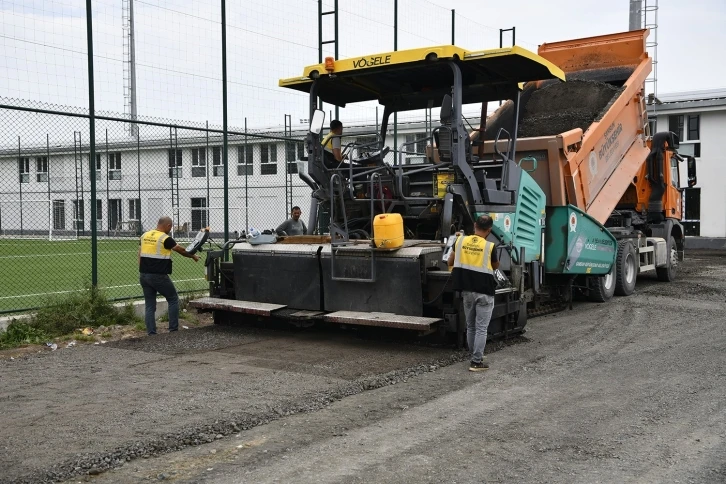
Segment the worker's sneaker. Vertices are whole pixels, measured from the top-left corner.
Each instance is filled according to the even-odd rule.
[[[470,363],[469,371],[475,371],[473,372],[486,370],[490,367],[489,366],[487,362],[483,360],[483,361],[478,363],[474,362]]]

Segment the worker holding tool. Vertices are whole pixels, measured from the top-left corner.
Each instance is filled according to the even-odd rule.
[[[159,219],[156,228],[143,234],[140,239],[139,262],[140,282],[145,300],[145,322],[148,335],[157,335],[155,319],[157,293],[164,296],[168,304],[169,332],[178,331],[179,313],[179,301],[176,289],[170,277],[172,270],[171,252],[175,251],[185,257],[193,258],[195,262],[199,260],[199,256],[188,252],[175,241],[170,235],[173,223],[171,217],[164,216]]]
[[[300,220],[301,210],[299,206],[293,206],[291,213],[291,217],[277,227],[276,232],[278,235],[282,236],[307,235],[307,228],[304,222]]]
[[[475,235],[466,236],[458,232],[453,252],[449,255],[448,262],[449,267],[453,266],[452,274],[454,290],[461,292],[467,326],[467,342],[471,357],[469,371],[482,371],[489,368],[488,363],[483,357],[487,336],[487,332],[494,306],[494,299],[497,282],[493,272],[500,266],[495,249],[495,244],[486,240],[491,231],[493,224],[492,218],[486,215],[480,215],[474,223]]]

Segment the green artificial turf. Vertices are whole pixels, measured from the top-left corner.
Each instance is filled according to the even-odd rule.
[[[0,239],[0,312],[4,312],[41,307],[51,295],[81,290],[91,282],[92,255],[90,239],[52,241],[40,239]],[[109,299],[114,299],[143,296],[138,279],[138,239],[133,238],[128,240],[99,240],[97,245],[98,285]],[[204,256],[197,262],[174,253],[172,277],[178,292],[203,291],[208,287],[204,275]]]

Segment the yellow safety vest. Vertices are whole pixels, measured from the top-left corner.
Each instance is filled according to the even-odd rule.
[[[494,272],[491,263],[491,253],[494,248],[494,244],[479,236],[473,235],[469,236],[459,237],[456,242],[454,268],[459,268],[480,273],[493,274]]]
[[[491,259],[495,244],[477,235],[470,236],[460,236],[455,243],[455,258],[452,272],[454,288],[460,291],[469,291],[491,295],[495,295],[496,284]]]
[[[321,143],[324,149],[329,151],[332,152],[332,144],[333,136],[336,136],[335,135],[331,130],[323,139]]]
[[[142,257],[154,259],[171,259],[171,255],[172,251],[164,247],[164,241],[170,236],[165,233],[157,230],[152,230],[145,233],[141,236],[141,241],[140,256]]]

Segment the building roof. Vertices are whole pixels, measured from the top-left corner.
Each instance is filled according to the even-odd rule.
[[[649,103],[649,105],[655,107],[655,112],[666,112],[684,110],[694,111],[703,110],[711,110],[726,109],[726,88],[714,89],[666,93],[657,96],[655,103]]]

